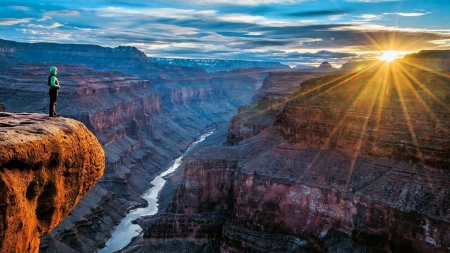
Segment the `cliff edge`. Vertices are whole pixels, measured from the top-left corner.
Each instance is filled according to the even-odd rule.
[[[103,150],[96,138],[81,122],[66,118],[50,118],[44,114],[26,113],[14,113],[0,112],[0,252],[39,252],[40,237],[46,234],[71,212],[73,208],[80,200],[93,186],[103,173],[105,164],[105,159]]]

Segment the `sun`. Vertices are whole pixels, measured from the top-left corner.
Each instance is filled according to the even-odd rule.
[[[391,50],[387,51],[383,51],[383,55],[377,58],[381,61],[391,62],[396,59],[399,58],[400,58],[401,52],[397,51],[394,51]]]

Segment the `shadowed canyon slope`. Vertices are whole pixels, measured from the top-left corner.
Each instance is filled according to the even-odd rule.
[[[105,166],[103,149],[96,138],[84,125],[77,121],[65,118],[50,118],[46,115],[24,113],[14,114],[0,111],[0,218],[0,252],[39,252],[40,237],[48,233],[65,218],[74,207],[93,186],[102,175]]]
[[[110,235],[111,231],[130,208],[145,204],[140,195],[150,187],[150,183],[158,171],[167,167],[195,138],[212,125],[223,129],[240,104],[248,102],[267,74],[267,70],[239,70],[209,74],[203,69],[161,65],[149,62],[146,56],[135,48],[127,47],[119,47],[114,49],[85,45],[66,45],[41,43],[31,44],[2,41],[0,49],[4,66],[0,72],[0,101],[9,112],[37,112],[46,113],[48,106],[48,88],[45,84],[50,64],[58,66],[58,75],[61,85],[56,111],[63,116],[80,120],[96,135],[105,150],[106,166],[104,175],[67,218],[48,235],[41,239],[41,252],[92,252],[100,248]]]
[[[263,89],[251,104],[240,108],[240,112],[230,123],[228,142],[231,146],[217,146],[200,151],[187,162],[182,180],[170,205],[156,216],[138,219],[144,230],[143,251],[160,252],[167,250],[189,250],[198,252],[450,252],[450,134],[450,72],[411,67],[411,62],[396,62],[389,64],[380,63],[365,66],[360,72],[340,73],[304,80],[305,74],[271,74],[264,82]]]

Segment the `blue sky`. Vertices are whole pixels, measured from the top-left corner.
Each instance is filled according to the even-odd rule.
[[[384,50],[397,50],[405,53],[418,51],[424,49],[450,49],[450,1],[423,1],[349,0],[345,1],[323,0],[213,0],[205,1],[183,0],[94,0],[84,1],[62,0],[58,1],[42,0],[2,0],[0,11],[0,38],[23,42],[50,42],[80,44],[93,44],[110,47],[122,45],[135,46],[149,56],[158,57],[230,59],[276,61],[291,65],[313,64],[318,66],[323,60],[338,65],[352,59],[360,59],[376,57]]]

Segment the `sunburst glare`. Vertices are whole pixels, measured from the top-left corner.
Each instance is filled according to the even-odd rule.
[[[402,54],[403,55],[405,54],[399,51],[387,50],[389,51],[383,51],[383,54],[379,57],[377,58],[381,61],[391,62],[397,59],[401,58]]]

